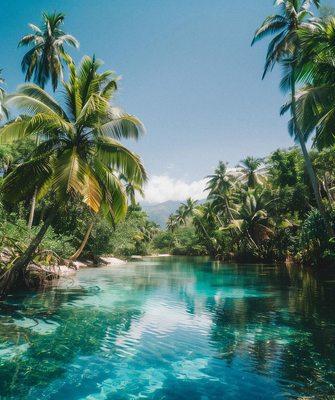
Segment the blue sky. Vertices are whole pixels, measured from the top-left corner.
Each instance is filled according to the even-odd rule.
[[[227,161],[232,167],[247,155],[264,156],[279,147],[286,147],[292,144],[287,132],[285,119],[279,117],[279,108],[285,99],[278,89],[279,72],[275,71],[262,82],[261,78],[266,48],[265,42],[250,48],[250,43],[255,29],[265,17],[273,11],[272,0],[211,0],[207,2],[195,0],[32,0],[28,2],[23,0],[9,1],[3,0],[0,14],[1,63],[8,90],[12,90],[24,79],[19,66],[23,51],[17,48],[18,39],[28,31],[27,22],[39,24],[42,11],[63,11],[66,15],[65,30],[77,37],[81,44],[79,51],[72,51],[73,56],[78,60],[85,54],[94,54],[105,61],[105,65],[122,76],[117,102],[129,112],[141,118],[147,129],[147,135],[138,143],[129,143],[130,147],[141,155],[150,175],[169,177],[172,191],[176,180],[187,184],[199,181],[213,170],[219,160]]]

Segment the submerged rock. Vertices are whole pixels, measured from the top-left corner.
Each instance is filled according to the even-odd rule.
[[[51,280],[60,278],[66,276],[74,275],[76,273],[76,269],[70,267],[65,265],[50,265],[52,266],[39,265],[31,263],[28,267],[27,270],[28,273],[46,275],[47,278]]]

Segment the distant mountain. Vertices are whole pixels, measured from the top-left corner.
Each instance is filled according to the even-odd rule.
[[[148,215],[149,219],[161,226],[162,228],[166,226],[165,225],[170,214],[174,213],[177,209],[181,203],[181,201],[176,201],[170,200],[168,201],[156,204],[152,204],[144,203],[141,204],[142,208]]]
[[[145,202],[141,204],[142,209],[147,213],[150,220],[156,223],[163,228],[165,227],[169,215],[175,212],[183,201],[176,201],[171,200],[160,203],[150,204]],[[205,200],[200,200],[199,203],[200,204],[204,203]]]

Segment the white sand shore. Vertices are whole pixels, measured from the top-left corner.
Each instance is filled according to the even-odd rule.
[[[115,257],[100,257],[101,262],[106,265],[109,266],[119,265],[123,265],[126,264],[126,261],[119,259]]]

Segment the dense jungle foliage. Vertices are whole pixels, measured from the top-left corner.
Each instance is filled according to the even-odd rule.
[[[142,194],[147,175],[140,158],[120,142],[124,139],[139,139],[144,131],[142,121],[114,105],[120,78],[111,70],[103,70],[103,63],[94,57],[84,56],[76,66],[67,49],[79,47],[78,39],[63,30],[65,16],[61,13],[43,13],[41,25],[30,24],[31,31],[20,40],[19,47],[28,47],[20,65],[27,81],[13,93],[5,93],[2,74],[0,78],[0,114],[2,121],[0,131],[0,267],[3,272],[0,278],[0,295],[24,282],[28,265],[32,262],[51,263],[60,258],[68,258],[73,261],[81,257],[94,258],[101,254],[129,255],[162,252],[190,255],[206,254],[219,259],[281,261],[293,261],[310,265],[332,264],[334,260],[334,218],[335,74],[335,18],[333,10],[320,7],[320,0],[277,0],[275,4],[276,13],[266,18],[254,34],[252,45],[270,36],[263,74],[263,79],[276,65],[283,72],[279,87],[289,96],[279,112],[288,119],[288,131],[298,146],[288,150],[278,150],[265,158],[248,157],[233,169],[222,162],[208,179],[207,198],[201,205],[189,198],[169,219],[166,232],[150,222],[137,204],[136,193]],[[306,147],[310,139],[312,144],[311,151]]]

